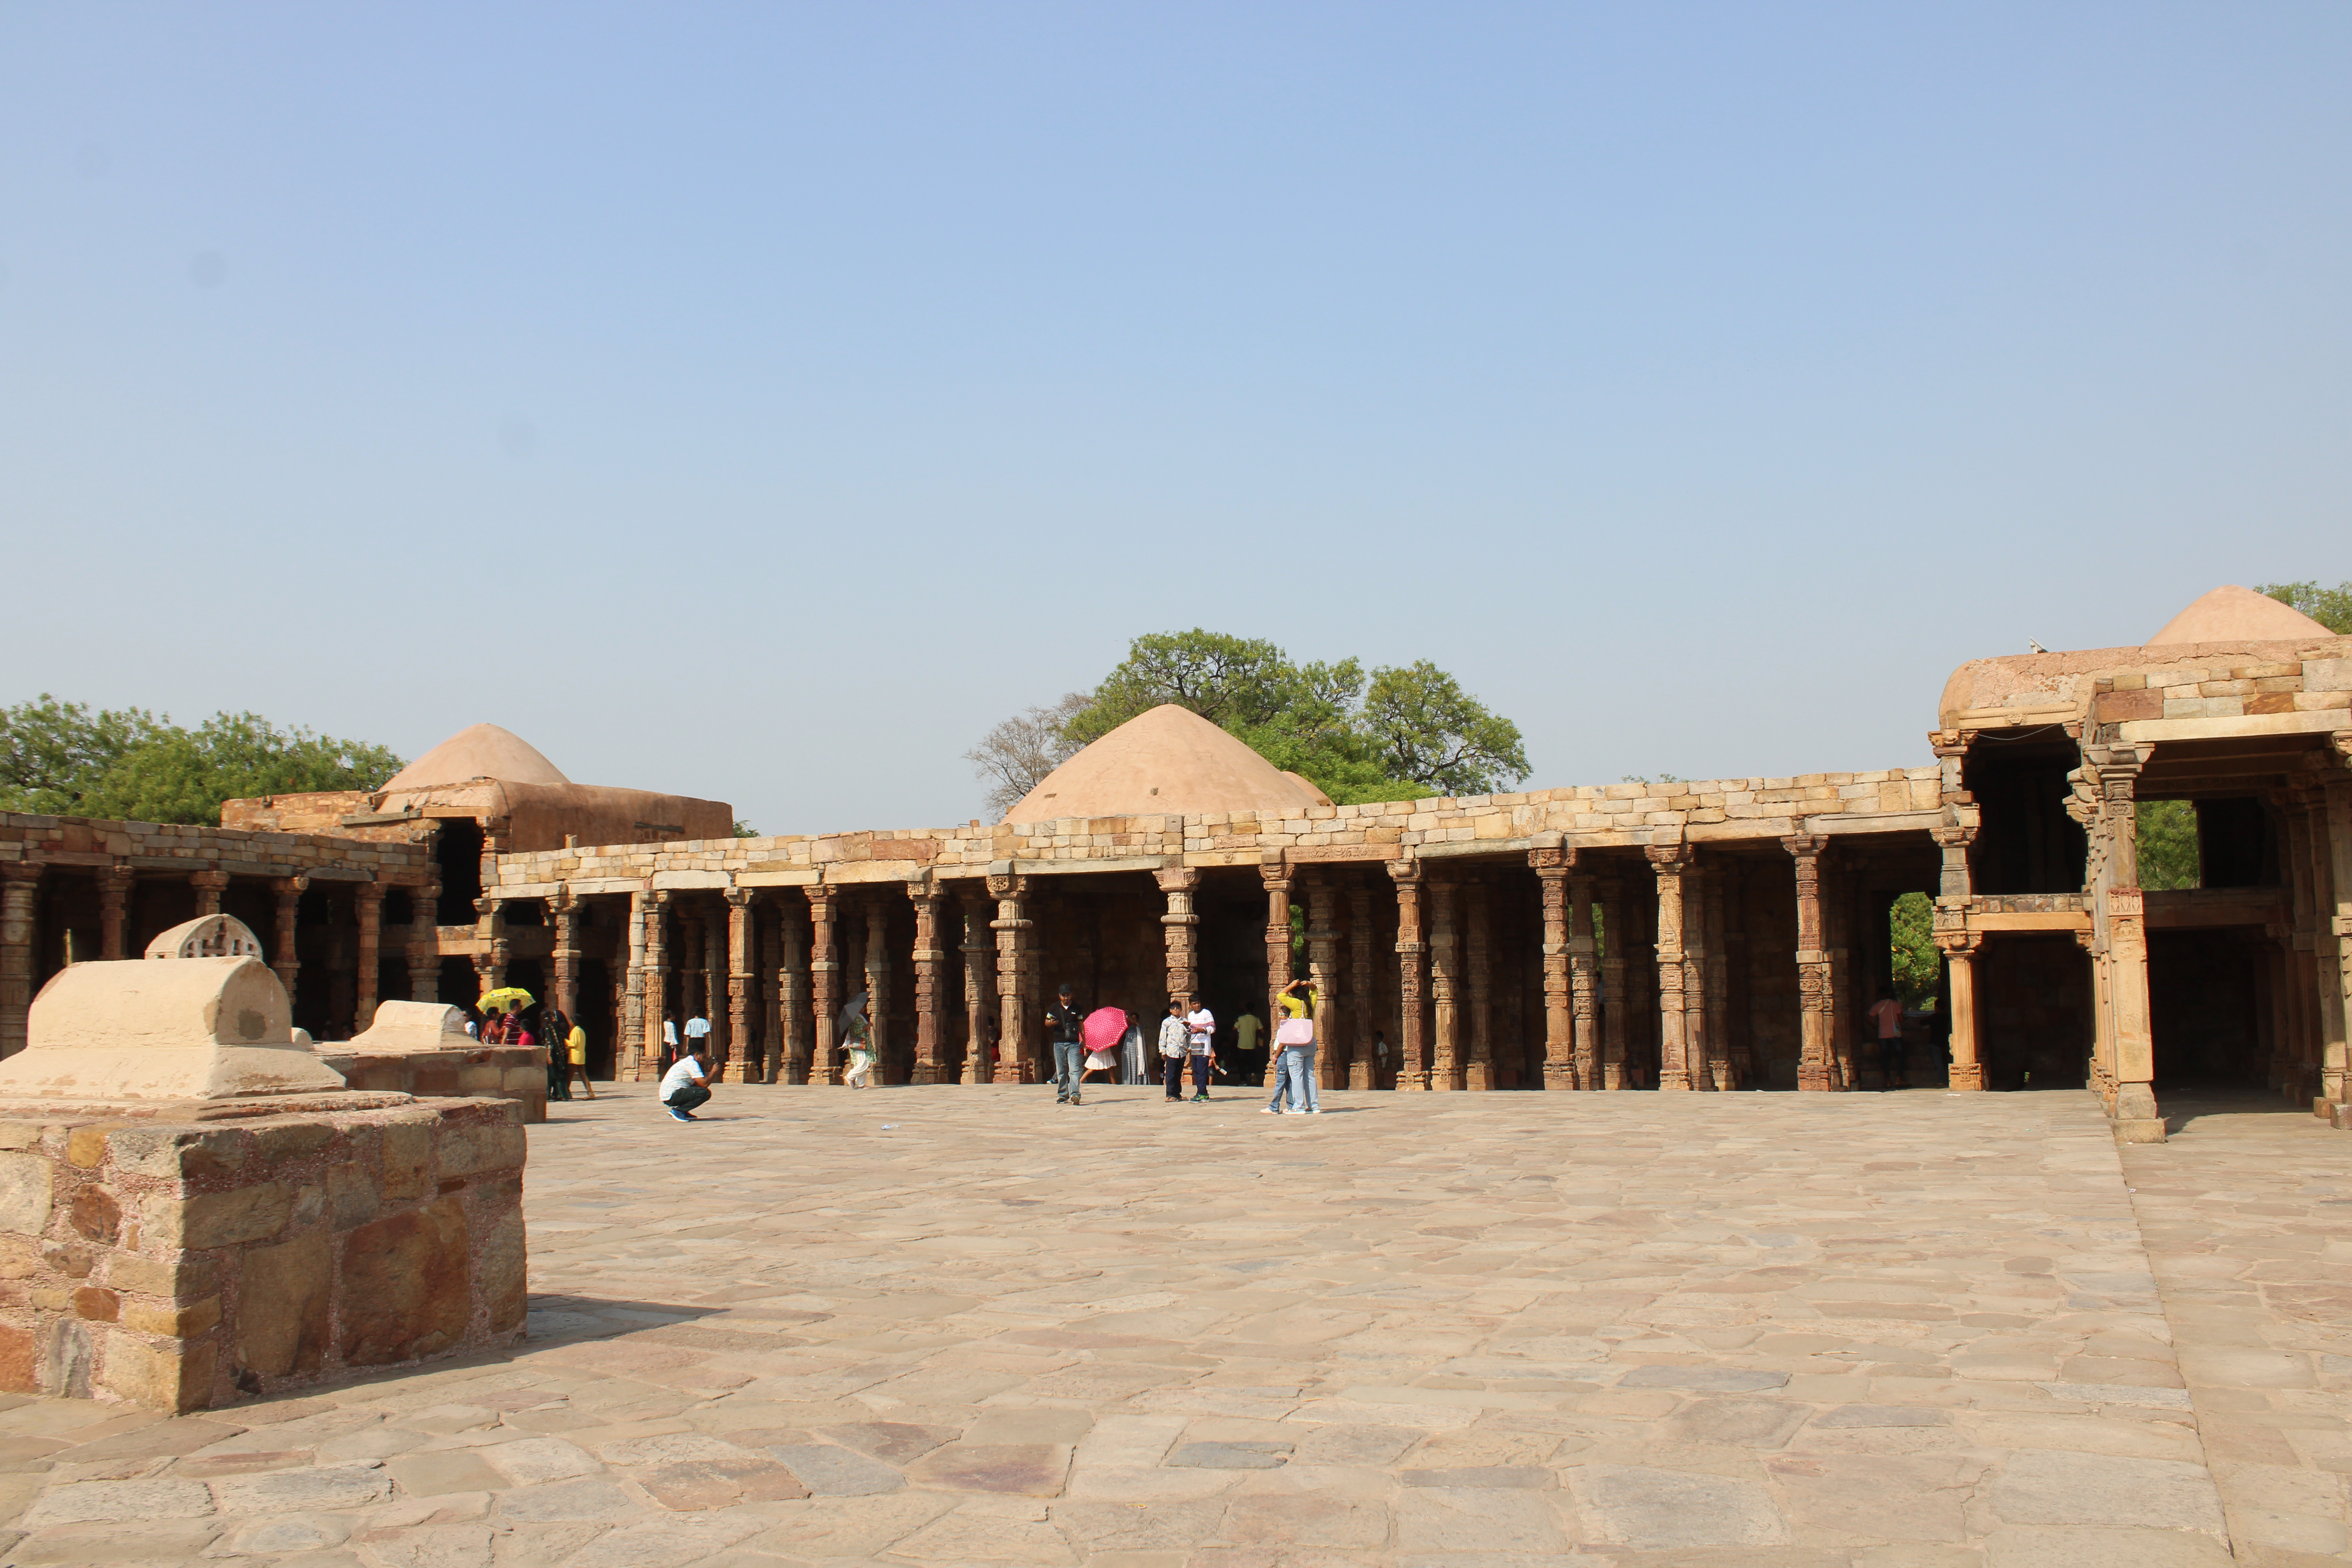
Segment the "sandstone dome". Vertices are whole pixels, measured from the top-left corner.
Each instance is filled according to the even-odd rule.
[[[2169,646],[2220,642],[2285,640],[2334,636],[2326,626],[2284,603],[2240,585],[2222,585],[2204,594],[2175,616],[2143,646]]]
[[[1202,815],[1233,813],[1299,816],[1310,805],[1329,804],[1311,784],[1281,771],[1234,735],[1182,707],[1166,703],[1138,716],[1087,746],[1052,773],[1007,813],[1006,822],[1038,822],[1062,818],[1141,815]]]
[[[536,749],[508,730],[488,723],[478,723],[462,730],[404,768],[379,789],[385,793],[451,785],[483,778],[514,784],[565,785],[572,782]]]

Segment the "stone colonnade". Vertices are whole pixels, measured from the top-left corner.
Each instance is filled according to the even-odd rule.
[[[298,1005],[297,1017],[326,1037],[346,1037],[365,1029],[383,994],[380,968],[387,957],[382,917],[386,895],[398,890],[422,913],[428,937],[420,966],[413,935],[405,949],[407,997],[433,1000],[439,960],[430,921],[435,886],[421,879],[396,882],[338,868],[231,872],[211,863],[165,870],[124,859],[82,855],[68,860],[0,860],[0,1058],[25,1048],[31,998],[48,976],[69,963],[136,959],[152,936],[188,919],[226,911],[245,921],[261,940],[271,969]],[[305,901],[325,924],[304,958]],[[325,974],[323,993],[303,991],[305,964]],[[350,920],[340,919],[347,897]]]
[[[1330,861],[1272,855],[1257,867],[1163,865],[1150,874],[1159,963],[1151,981],[1174,996],[1204,994],[1202,900],[1213,879],[1228,910],[1247,877],[1265,899],[1265,1014],[1294,972],[1310,977],[1320,996],[1318,1071],[1327,1086],[1434,1092],[1501,1089],[1722,1091],[1762,1083],[1750,1027],[1752,963],[1743,902],[1768,867],[1795,891],[1786,994],[1802,1059],[1792,1087],[1822,1092],[1857,1086],[1850,1015],[1859,1006],[1849,883],[1828,836],[1800,834],[1729,852],[1682,840],[1596,850],[1552,841],[1506,856],[1408,856]],[[655,1077],[667,1022],[709,1019],[709,1060],[720,1081],[839,1083],[846,1059],[835,1026],[845,1003],[865,992],[886,1082],[1019,1083],[1045,1076],[1040,1019],[1054,965],[1082,976],[1096,958],[1083,931],[1045,951],[1054,905],[1101,883],[1083,871],[999,865],[981,875],[904,877],[768,886],[636,889],[629,901],[618,1076]],[[555,927],[553,1000],[574,1010],[576,893],[561,884],[546,900]],[[488,984],[499,944],[487,928],[479,944]],[[1122,997],[1132,1006],[1147,988],[1129,983]]]

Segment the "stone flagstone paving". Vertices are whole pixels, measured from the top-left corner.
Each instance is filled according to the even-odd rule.
[[[1025,1563],[1158,1568],[1595,1563],[1875,1568],[2166,1568],[2342,1561],[2352,1282],[2352,1140],[2304,1117],[2215,1107],[2169,1144],[2118,1152],[2087,1095],[1329,1094],[1319,1118],[1262,1117],[1255,1096],[1168,1106],[1156,1089],[1100,1089],[1073,1110],[1034,1087],[794,1090],[724,1086],[701,1126],[670,1122],[635,1085],[531,1130],[532,1339],[515,1355],[169,1421],[71,1400],[19,1400],[0,1410],[0,1555],[7,1563],[270,1562],[310,1568]]]

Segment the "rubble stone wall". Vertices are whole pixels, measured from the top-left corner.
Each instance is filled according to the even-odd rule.
[[[355,1052],[331,1046],[320,1047],[320,1058],[342,1075],[352,1090],[404,1092],[421,1099],[451,1098],[503,1100],[520,1105],[525,1123],[544,1122],[547,1112],[546,1049],[534,1047],[478,1047],[468,1049],[415,1050],[381,1053]]]
[[[525,1141],[519,1104],[489,1100],[398,1102],[318,1102],[277,1113],[180,1102],[130,1118],[120,1108],[78,1114],[17,1100],[0,1107],[0,1387],[21,1393],[118,1399],[172,1412],[207,1407],[373,1369],[408,1365],[510,1343],[525,1314],[525,1236],[520,1204]]]

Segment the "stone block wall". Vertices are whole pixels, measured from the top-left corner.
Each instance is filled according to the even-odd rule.
[[[378,1053],[354,1052],[331,1046],[319,1048],[320,1058],[342,1075],[352,1090],[404,1092],[421,1099],[453,1098],[503,1100],[520,1105],[526,1124],[546,1121],[546,1050],[541,1047],[478,1047],[468,1049],[415,1050]]]
[[[186,825],[161,825],[0,812],[0,860],[99,866],[119,861],[143,871],[220,869],[251,875],[284,876],[305,872],[337,879],[415,884],[428,880],[434,870],[426,847],[404,842],[362,842],[347,837],[287,832],[254,832]]]
[[[0,1102],[0,1386],[14,1392],[118,1399],[171,1412],[204,1408],[373,1369],[397,1367],[507,1344],[519,1333],[525,1312],[525,1240],[520,1202],[526,1142],[518,1104],[487,1100],[413,1102],[357,1095],[324,1097],[270,1109],[173,1102],[144,1109],[75,1111],[24,1100]]]

